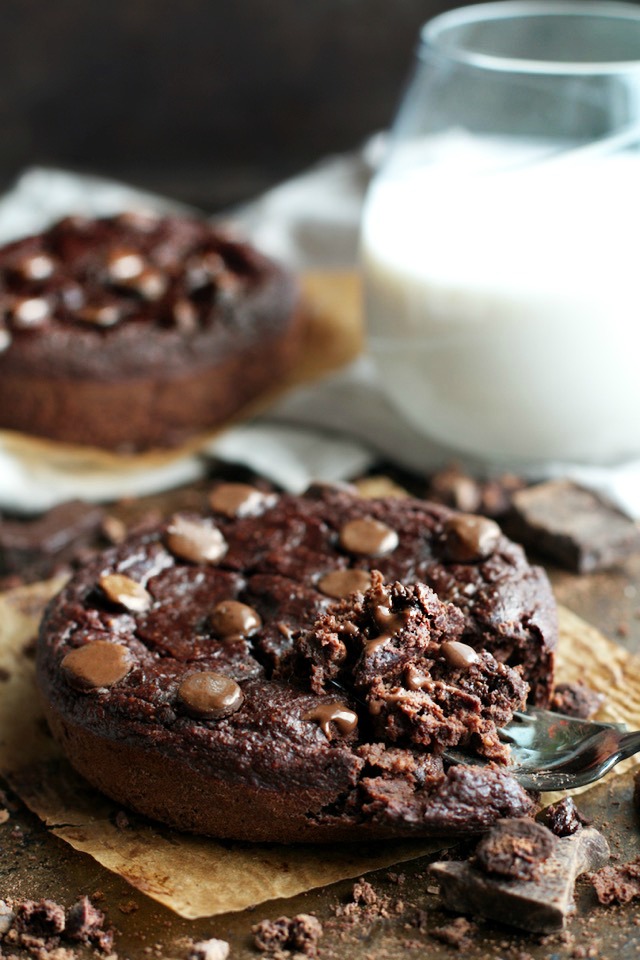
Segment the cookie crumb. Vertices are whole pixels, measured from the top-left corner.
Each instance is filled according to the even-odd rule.
[[[620,904],[625,904],[640,896],[640,856],[633,860],[618,866],[607,866],[591,875],[590,879],[600,903],[605,905]]]
[[[318,942],[323,934],[323,926],[315,916],[308,914],[299,914],[291,918],[284,916],[274,920],[264,920],[252,927],[255,947],[275,960],[288,957],[293,953],[301,953],[307,957],[313,958],[317,957]]]
[[[459,917],[449,923],[439,927],[434,928],[428,933],[431,937],[456,949],[461,951],[467,949],[472,946],[475,937],[478,931],[477,925],[463,917]]]

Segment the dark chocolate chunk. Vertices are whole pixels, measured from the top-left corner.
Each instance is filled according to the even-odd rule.
[[[487,834],[480,841],[475,852],[475,864],[486,873],[519,880],[529,880],[537,877],[540,866],[551,856],[556,846],[556,839],[549,829],[542,824],[527,818],[510,818],[495,824]]]
[[[325,574],[318,582],[318,587],[321,592],[330,597],[337,599],[346,597],[355,592],[364,592],[371,584],[371,572],[359,569],[338,569]]]
[[[148,610],[152,602],[152,597],[141,584],[122,574],[113,573],[102,575],[99,580],[99,586],[110,601],[115,604],[123,607],[132,612],[142,612]]]
[[[398,533],[386,524],[373,518],[363,518],[347,522],[340,531],[340,542],[343,548],[351,553],[371,557],[379,557],[392,553],[397,547],[399,542]]]
[[[227,544],[220,530],[205,520],[193,520],[177,514],[172,519],[167,532],[167,543],[172,553],[182,559],[195,563],[207,563],[214,564],[219,562],[227,551]]]
[[[132,669],[133,661],[128,648],[122,644],[98,640],[77,648],[66,654],[61,663],[61,668],[70,684],[77,689],[85,691],[94,689],[111,687],[125,677]]]
[[[178,698],[188,714],[197,718],[208,719],[217,719],[234,713],[242,706],[243,696],[241,689],[237,683],[229,677],[209,671],[203,671],[196,673],[192,673],[183,680],[178,689]]]
[[[223,600],[215,606],[211,616],[212,628],[223,638],[252,636],[262,625],[261,618],[252,607],[234,600]]]
[[[455,562],[464,563],[475,562],[485,559],[493,553],[497,546],[501,536],[500,527],[493,521],[487,518],[470,514],[459,514],[449,517],[445,522],[443,528],[445,553],[447,558]]]
[[[509,530],[515,538],[546,555],[568,569],[581,573],[607,569],[622,562],[630,555],[640,550],[640,533],[634,522],[595,494],[567,480],[558,480],[535,485],[517,493],[514,497]]]
[[[555,851],[540,865],[539,876],[532,880],[505,878],[487,874],[468,862],[444,861],[431,864],[428,874],[440,885],[440,893],[445,907],[454,911],[488,918],[525,930],[538,933],[553,933],[563,928],[567,917],[574,909],[573,898],[576,878],[581,874],[601,869],[610,857],[610,851],[605,838],[593,828],[586,827],[573,835],[558,839]]]

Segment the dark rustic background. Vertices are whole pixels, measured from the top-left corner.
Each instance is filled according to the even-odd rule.
[[[214,210],[247,197],[333,151],[346,150],[389,121],[407,76],[420,25],[437,12],[460,4],[414,0],[103,0],[2,0],[0,10],[0,189],[28,164],[49,164],[115,176]]]

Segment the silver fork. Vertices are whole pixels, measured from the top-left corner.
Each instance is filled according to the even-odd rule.
[[[581,720],[530,706],[525,712],[516,712],[511,722],[500,731],[500,738],[511,746],[512,764],[506,769],[527,789],[541,791],[557,791],[573,789],[596,781],[601,778],[619,762],[640,752],[640,731],[627,732],[624,725]],[[478,765],[484,765],[489,762],[484,758],[457,750],[449,750],[444,754],[451,762]]]

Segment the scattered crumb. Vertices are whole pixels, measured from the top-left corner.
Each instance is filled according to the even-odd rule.
[[[590,879],[600,903],[607,905],[627,903],[640,896],[640,856],[634,860],[618,866],[607,866],[593,874]]]
[[[136,912],[139,908],[139,904],[132,900],[124,901],[119,903],[118,908],[122,913],[126,914],[130,914]]]
[[[458,950],[465,950],[472,946],[474,938],[478,931],[477,925],[463,917],[459,917],[449,923],[440,927],[434,928],[429,932],[430,936]]]
[[[276,920],[264,920],[252,927],[252,931],[254,935],[254,943],[257,949],[267,954],[275,960],[288,957],[297,952],[312,958],[317,957],[318,942],[323,934],[323,926],[315,916],[308,914],[299,914],[291,918],[282,916]]]
[[[212,938],[204,941],[194,942],[188,955],[188,960],[228,960],[230,948],[228,942],[216,938]]]

